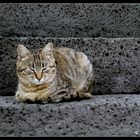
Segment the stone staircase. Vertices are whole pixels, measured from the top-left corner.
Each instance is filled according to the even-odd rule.
[[[139,132],[140,128],[140,104],[139,99],[140,101],[140,95],[123,94],[115,95],[95,95],[93,99],[87,100],[67,102],[54,104],[29,104],[17,103],[13,96],[5,96],[7,97],[2,96],[0,99],[0,114],[1,112],[0,119],[1,124],[0,127],[0,136],[15,136],[19,137],[24,136],[53,136],[51,137],[58,136],[91,136],[134,136],[140,136]]]
[[[140,4],[80,4],[81,3],[73,4],[25,4],[10,4],[2,3],[0,6],[0,84],[0,136],[140,136],[140,75],[140,58],[139,17],[138,13],[140,6]],[[85,53],[91,61],[93,65],[95,78],[93,88],[94,86],[93,98],[88,100],[74,101],[52,104],[33,104],[17,103],[14,97],[17,85],[17,78],[15,69],[16,59],[16,45],[20,43],[28,47],[26,48],[33,49],[44,47],[49,41],[53,42],[56,47],[68,47]]]

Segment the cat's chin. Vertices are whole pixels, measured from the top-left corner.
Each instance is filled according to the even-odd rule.
[[[33,82],[34,85],[40,85],[44,84],[44,82]]]
[[[32,81],[32,84],[35,85],[40,85],[44,84],[44,81]]]
[[[43,83],[33,83],[36,85],[41,85],[45,83]]]

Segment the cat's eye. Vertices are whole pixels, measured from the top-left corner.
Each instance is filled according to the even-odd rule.
[[[36,70],[33,68],[29,69],[34,72]]]
[[[43,68],[42,71],[43,72],[47,72],[47,73],[52,69],[47,68]]]
[[[51,65],[50,67],[49,65],[49,68],[53,68],[54,66],[55,65]]]
[[[27,74],[31,74],[35,71],[31,69],[26,69],[25,73],[26,72]]]
[[[42,71],[44,71],[48,68],[43,68]]]

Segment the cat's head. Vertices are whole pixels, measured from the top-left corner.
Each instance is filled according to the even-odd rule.
[[[17,47],[17,62],[16,64],[17,74],[20,81],[25,84],[33,84],[38,85],[51,82],[52,81],[53,81],[56,75],[56,67],[55,60],[53,56],[53,45],[52,43],[48,43],[43,49],[37,50],[39,51],[35,53],[31,53],[24,45],[19,44]]]

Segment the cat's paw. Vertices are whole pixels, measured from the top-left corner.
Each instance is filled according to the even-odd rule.
[[[89,92],[78,92],[77,95],[78,93],[78,97],[83,98],[92,98],[92,94]]]
[[[94,96],[89,92],[85,93],[84,92],[85,98],[92,98]]]
[[[21,96],[19,95],[21,94],[16,94],[15,97],[18,102],[21,102],[22,100]]]

